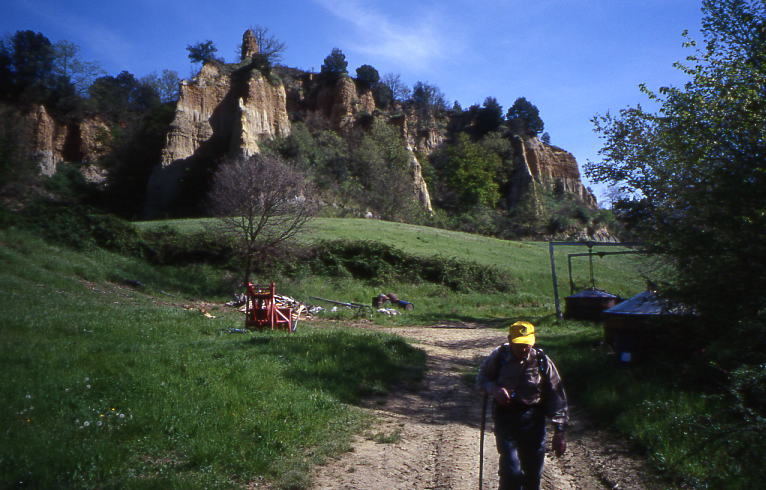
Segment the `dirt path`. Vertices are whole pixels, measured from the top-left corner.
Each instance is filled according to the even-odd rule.
[[[428,353],[428,371],[422,387],[417,391],[396,392],[383,400],[377,400],[368,408],[375,415],[375,423],[367,432],[354,439],[352,451],[318,468],[313,480],[315,489],[474,489],[478,488],[481,401],[464,379],[466,373],[474,369],[477,362],[503,341],[505,336],[502,331],[464,324],[427,327],[396,328],[395,332],[412,340]],[[631,455],[624,443],[607,433],[590,430],[574,408],[569,436],[569,451],[563,458],[556,458],[550,453],[546,460],[543,488],[549,490],[582,489],[629,489],[664,488],[663,484],[648,476],[651,472],[642,461]],[[497,488],[497,459],[490,415],[488,415],[484,451],[484,489]]]

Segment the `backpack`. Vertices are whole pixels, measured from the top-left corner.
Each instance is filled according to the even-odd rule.
[[[544,352],[542,348],[535,346],[531,347],[535,352],[537,360],[538,367],[541,377],[547,383],[549,383],[549,379],[547,377],[548,363],[548,359]],[[503,367],[506,362],[505,360],[506,356],[504,352],[503,355],[498,356],[499,360],[499,368]],[[510,349],[510,347],[505,348],[505,344],[503,344],[502,348]]]

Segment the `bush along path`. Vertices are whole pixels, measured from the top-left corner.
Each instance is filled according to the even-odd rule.
[[[473,387],[473,377],[480,360],[505,339],[505,331],[468,324],[444,324],[427,327],[396,328],[395,332],[408,338],[428,354],[428,372],[422,384],[417,389],[403,389],[383,399],[369,401],[367,408],[374,416],[374,423],[354,441],[352,450],[316,469],[313,479],[313,489],[348,489],[371,488],[404,489],[474,489],[478,488],[481,397]],[[587,418],[574,407],[572,411],[572,424],[568,433],[568,453],[559,459],[548,452],[542,488],[549,490],[580,489],[627,489],[668,488],[668,483],[657,480],[652,469],[629,450],[627,442],[606,431],[590,429]],[[491,411],[488,407],[484,447],[483,489],[497,488],[497,456],[492,429]]]

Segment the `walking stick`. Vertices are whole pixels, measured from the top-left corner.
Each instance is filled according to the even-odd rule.
[[[483,478],[483,454],[484,438],[486,419],[486,409],[487,405],[488,395],[485,393],[483,397],[483,402],[482,406],[481,419],[480,443],[479,462],[479,490],[482,490]]]

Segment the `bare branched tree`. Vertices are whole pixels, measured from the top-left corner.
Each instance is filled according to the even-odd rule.
[[[388,73],[381,78],[380,82],[391,90],[391,94],[395,100],[402,102],[408,99],[412,93],[409,88],[401,79],[400,74]]]
[[[254,26],[249,28],[252,30],[259,49],[259,55],[270,64],[278,63],[281,59],[286,47],[285,43],[281,41],[270,32],[268,28],[261,26]],[[242,55],[240,46],[239,51],[240,59]]]
[[[307,183],[303,176],[286,162],[275,156],[256,155],[248,158],[236,158],[223,163],[216,172],[209,198],[212,211],[219,218],[220,231],[235,239],[243,261],[245,282],[249,282],[254,262],[259,256],[301,232],[313,215],[315,208]]]

